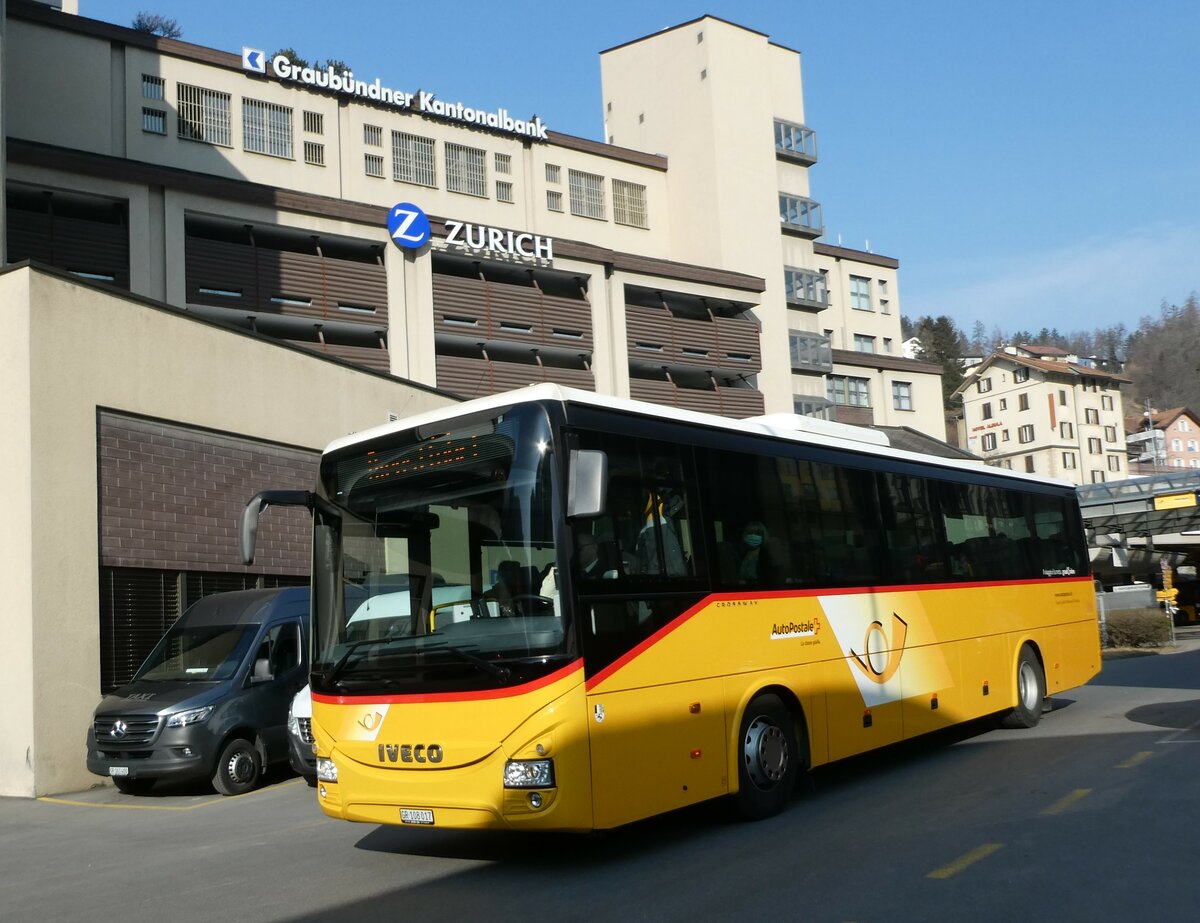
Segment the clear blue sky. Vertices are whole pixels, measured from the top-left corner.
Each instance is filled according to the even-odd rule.
[[[552,129],[599,140],[603,135],[598,52],[708,13],[768,34],[773,41],[801,52],[807,124],[817,132],[820,161],[810,172],[811,195],[822,203],[827,241],[899,258],[903,314],[949,314],[968,335],[976,320],[1004,329],[1055,327],[1064,332],[1138,321],[1200,288],[1200,95],[1197,90],[1200,1],[1037,0],[986,3],[979,0],[710,0],[700,5],[669,0],[606,0],[596,3],[519,1],[410,4],[207,0],[80,0],[80,14],[126,25],[140,9],[177,19],[185,41],[238,53],[244,44],[269,50],[291,46],[304,57],[344,59],[361,76],[403,88],[432,90],[442,98],[540,116]]]

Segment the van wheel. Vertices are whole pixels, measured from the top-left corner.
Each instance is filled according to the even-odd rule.
[[[1019,656],[1016,673],[1017,705],[1002,717],[1001,725],[1007,728],[1032,728],[1039,723],[1046,692],[1046,683],[1042,667],[1032,648],[1028,644],[1023,646]]]
[[[253,789],[258,783],[261,773],[261,761],[258,751],[251,742],[244,739],[235,738],[227,744],[217,762],[211,783],[218,793],[226,796],[243,794]]]
[[[738,815],[746,819],[761,819],[778,813],[786,807],[805,758],[800,750],[794,720],[778,696],[767,694],[755,698],[748,706],[743,716],[738,742],[738,791],[733,798]]]
[[[153,785],[155,780],[152,778],[137,778],[114,776],[112,780],[116,789],[123,794],[141,794],[147,792]]]

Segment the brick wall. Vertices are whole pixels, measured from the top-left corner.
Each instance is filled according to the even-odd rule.
[[[310,566],[311,520],[305,509],[271,506],[260,521],[255,565],[247,569],[238,562],[237,523],[243,506],[257,491],[265,489],[313,489],[320,453],[190,428],[185,426],[101,411],[97,420],[100,566],[179,570],[306,575]]]

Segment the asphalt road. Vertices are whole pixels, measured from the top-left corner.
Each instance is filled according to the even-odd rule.
[[[134,798],[105,787],[60,798],[0,799],[0,920],[206,921],[237,918],[259,921],[400,920],[607,920],[720,919],[834,921],[1062,921],[1195,919],[1200,910],[1200,641],[1175,653],[1108,659],[1102,675],[1086,688],[1061,696],[1036,730],[1008,731],[979,726],[824,768],[784,815],[754,824],[731,822],[719,805],[709,805],[593,837],[478,834],[355,825],[323,818],[303,781],[282,777],[250,795],[226,799],[196,788]]]

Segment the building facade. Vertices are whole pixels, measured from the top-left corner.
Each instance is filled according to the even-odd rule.
[[[1150,411],[1140,417],[1128,417],[1125,422],[1129,446],[1130,470],[1132,475],[1147,474],[1180,469],[1200,469],[1200,419],[1190,408],[1180,407],[1164,411]]]
[[[1007,347],[993,353],[968,371],[963,383],[953,396],[962,401],[963,409],[959,424],[959,444],[995,466],[1062,478],[1078,484],[1100,483],[1127,478],[1126,439],[1120,389],[1130,379],[1071,361],[1076,357],[1033,358],[1047,352],[1033,347]]]

